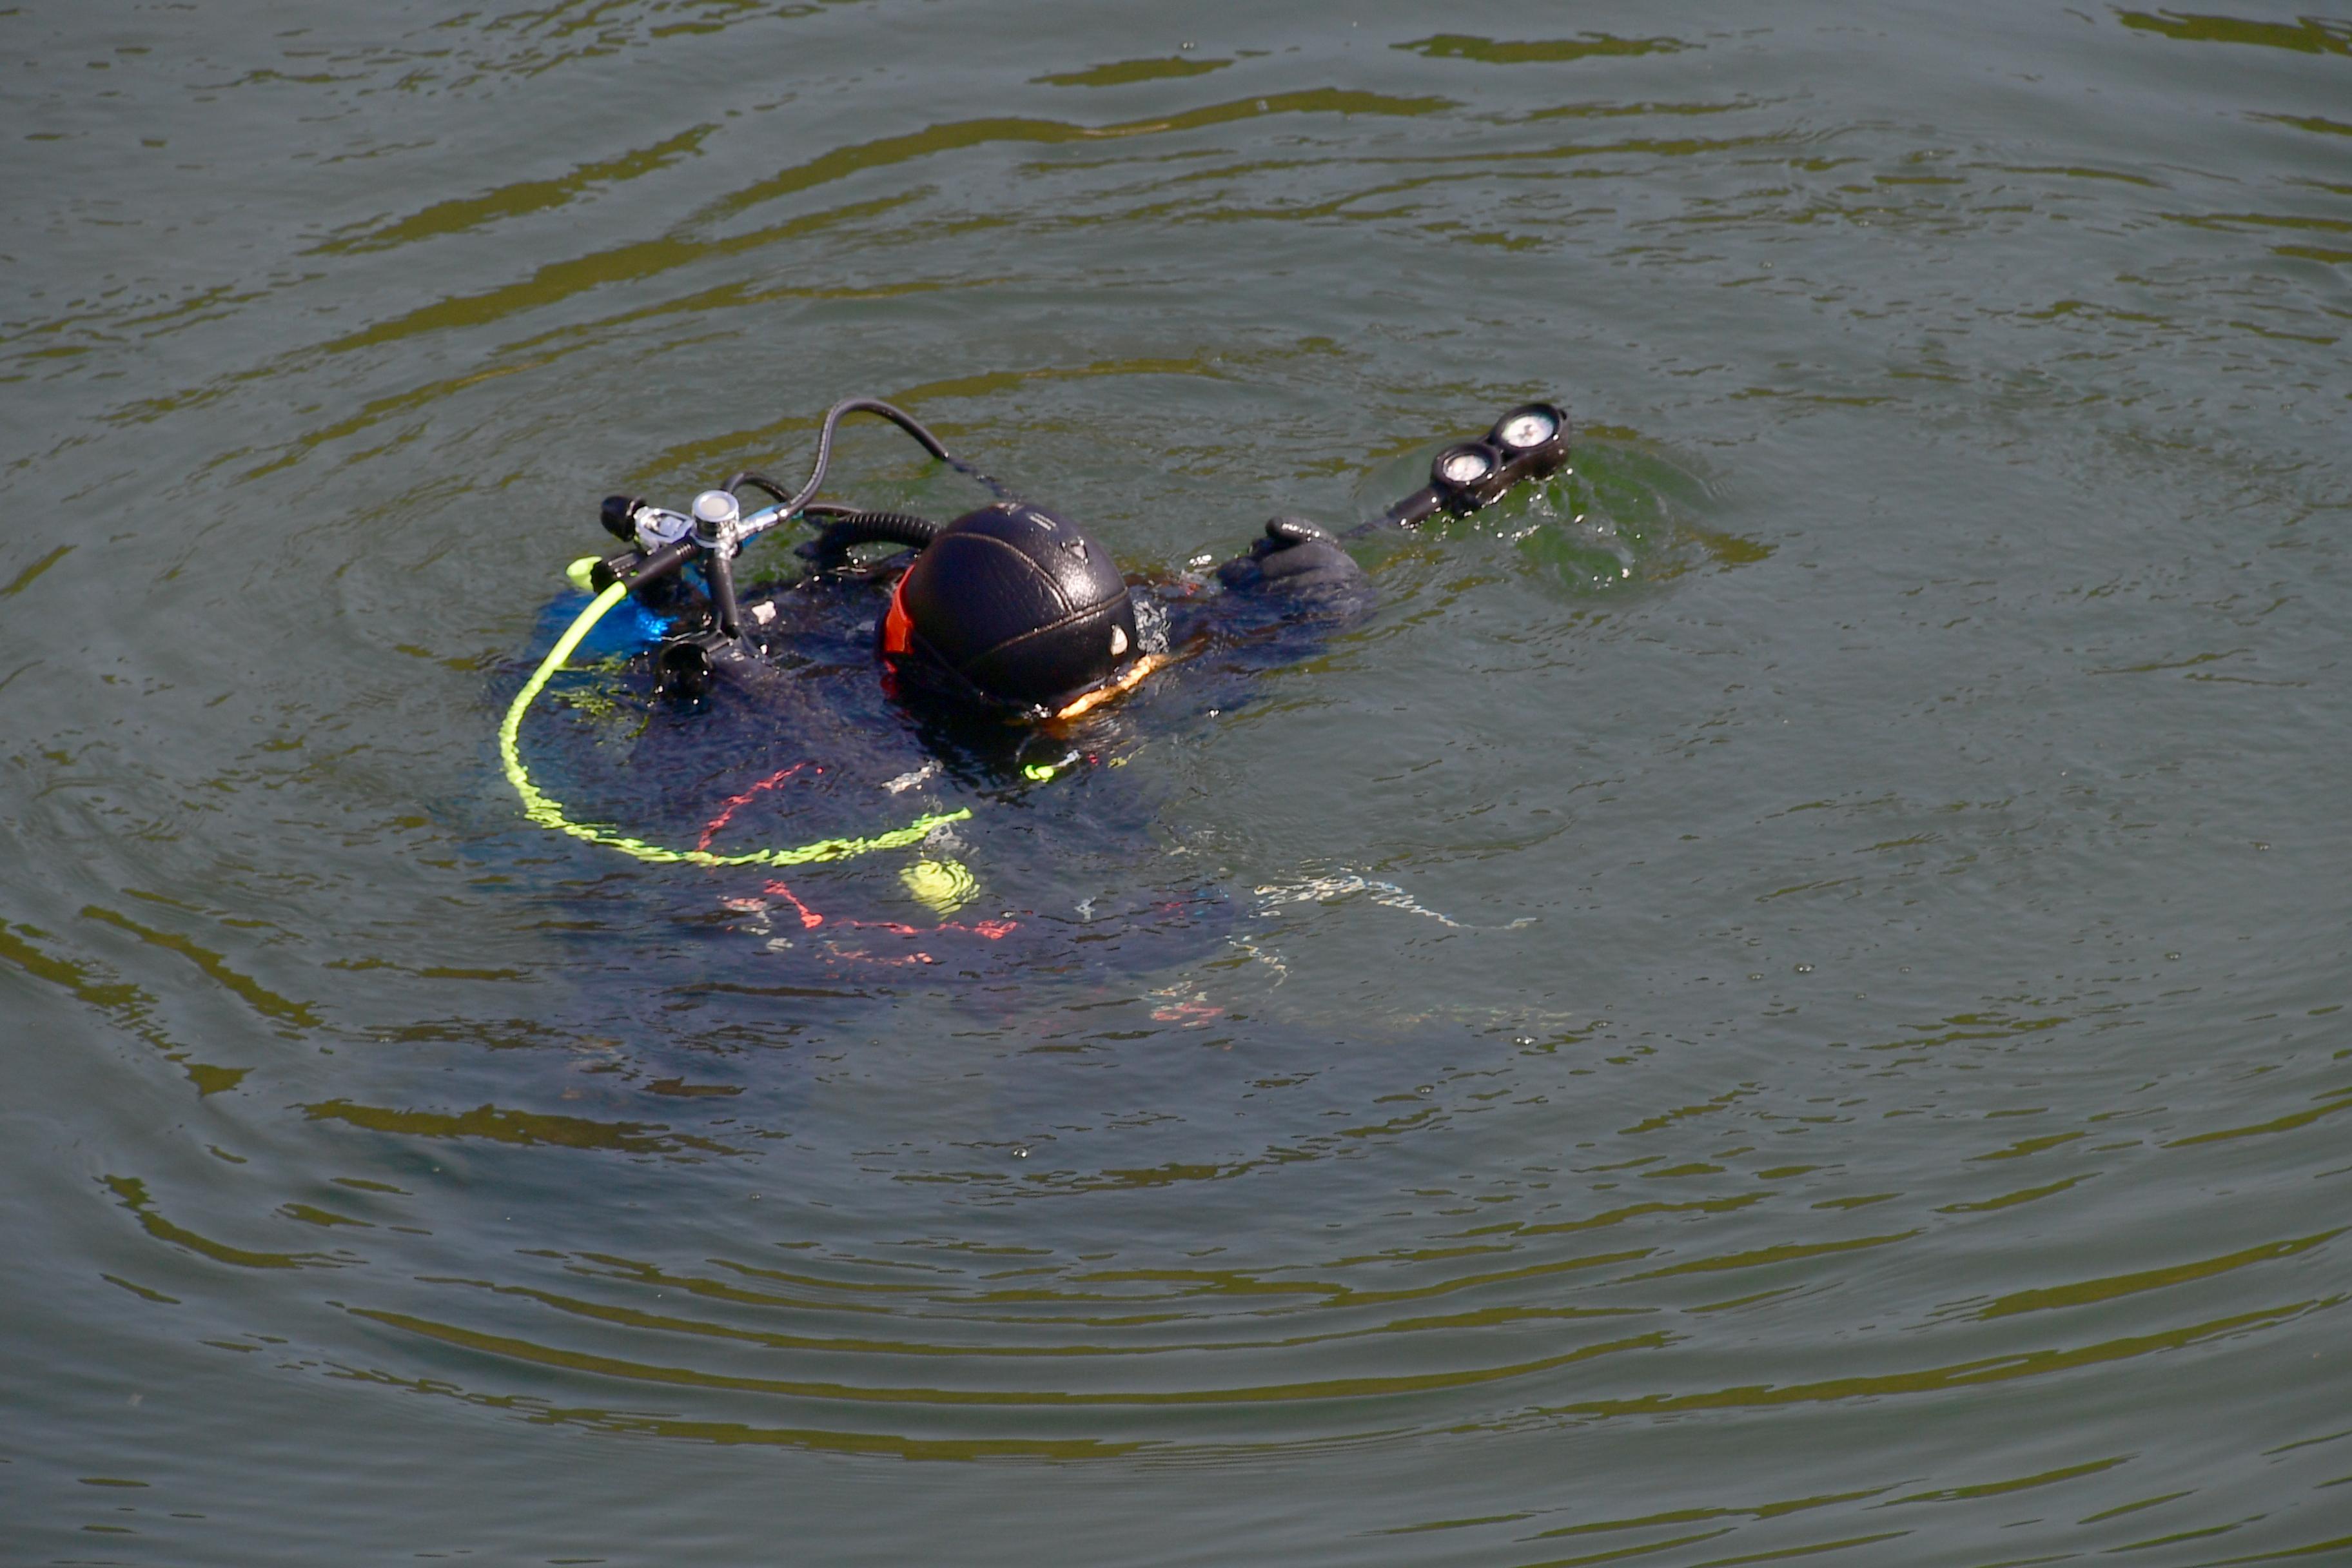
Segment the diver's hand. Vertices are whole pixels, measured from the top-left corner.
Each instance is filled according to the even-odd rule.
[[[1332,532],[1303,518],[1279,515],[1265,523],[1264,536],[1252,543],[1247,552],[1220,564],[1215,574],[1229,590],[1256,589],[1293,594],[1352,589],[1364,584],[1363,571],[1345,551]]]

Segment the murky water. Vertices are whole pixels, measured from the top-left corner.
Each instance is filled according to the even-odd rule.
[[[2352,18],[2016,6],[1081,7],[562,0],[541,8],[26,5],[0,15],[7,62],[0,654],[9,1289],[0,1299],[0,1519],[10,1563],[1239,1563],[1422,1564],[2352,1561],[2347,958],[2345,528],[2352,510]],[[1013,938],[910,938],[903,852],[775,873],[642,863],[527,824],[492,740],[609,489],[679,500],[745,464],[797,476],[826,403],[887,395],[1151,572],[1238,548],[1274,510],[1352,522],[1412,487],[1433,449],[1531,395],[1575,410],[1577,475],[1473,521],[1362,547],[1385,604],[1373,621],[1227,695],[1150,693],[1108,731],[1123,762],[1025,792],[952,770],[919,783]],[[611,668],[567,674],[523,732],[531,764],[580,811],[677,842],[737,796],[742,842],[788,841],[916,743],[851,649],[784,723],[744,705],[682,714]],[[972,491],[878,427],[845,443],[835,493],[943,513]],[[833,782],[749,787],[805,760]]]

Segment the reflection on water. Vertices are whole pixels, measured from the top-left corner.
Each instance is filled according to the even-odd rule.
[[[2,397],[20,527],[0,547],[0,694],[15,737],[0,799],[16,857],[0,912],[11,1100],[10,1472],[25,1561],[298,1563],[458,1552],[507,1561],[732,1562],[787,1533],[821,1559],[1033,1557],[1039,1518],[1087,1561],[1479,1562],[2319,1562],[2347,1554],[2340,1352],[2345,911],[2335,803],[2347,296],[2346,23],[2282,11],[1697,16],[1269,12],[1245,18],[648,2],[497,13],[25,15]],[[975,902],[944,917],[909,892],[906,851],[792,869],[643,865],[522,821],[491,740],[607,489],[682,496],[743,465],[796,473],[826,404],[886,395],[1161,580],[1293,510],[1344,526],[1418,486],[1434,447],[1532,395],[1577,415],[1574,473],[1478,517],[1361,543],[1382,609],[1307,658],[1228,686],[1163,681],[1085,732],[1105,762],[1034,789],[957,752],[882,700],[856,636],[793,673],[792,704],[671,708],[626,668],[583,660],[530,718],[530,766],[573,808],[665,841],[793,842],[874,808],[952,809]],[[970,490],[878,432],[849,431],[833,472],[845,496],[945,516]]]

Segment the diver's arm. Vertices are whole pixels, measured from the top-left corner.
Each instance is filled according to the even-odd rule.
[[[1207,705],[1228,710],[1248,700],[1252,676],[1315,657],[1333,636],[1370,614],[1378,596],[1368,576],[1330,531],[1297,516],[1271,519],[1248,550],[1216,567],[1213,574],[1224,591],[1201,594],[1195,584],[1166,598],[1170,642],[1183,652],[1196,679],[1210,670]]]
[[[1492,503],[1522,481],[1544,478],[1565,466],[1570,454],[1570,426],[1564,409],[1551,403],[1528,403],[1506,412],[1484,437],[1446,447],[1433,459],[1430,483],[1347,533],[1351,539],[1381,528],[1413,528],[1442,510],[1465,517]],[[1368,580],[1335,534],[1304,519],[1286,516],[1271,519],[1247,552],[1216,568],[1219,579],[1229,590],[1284,597],[1303,605],[1368,608],[1373,595]]]

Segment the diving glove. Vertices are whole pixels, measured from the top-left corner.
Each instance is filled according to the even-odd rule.
[[[1351,589],[1362,584],[1365,574],[1331,531],[1298,516],[1277,516],[1265,522],[1263,536],[1244,554],[1222,563],[1215,571],[1220,581],[1230,590],[1256,589],[1291,594],[1318,594]]]

